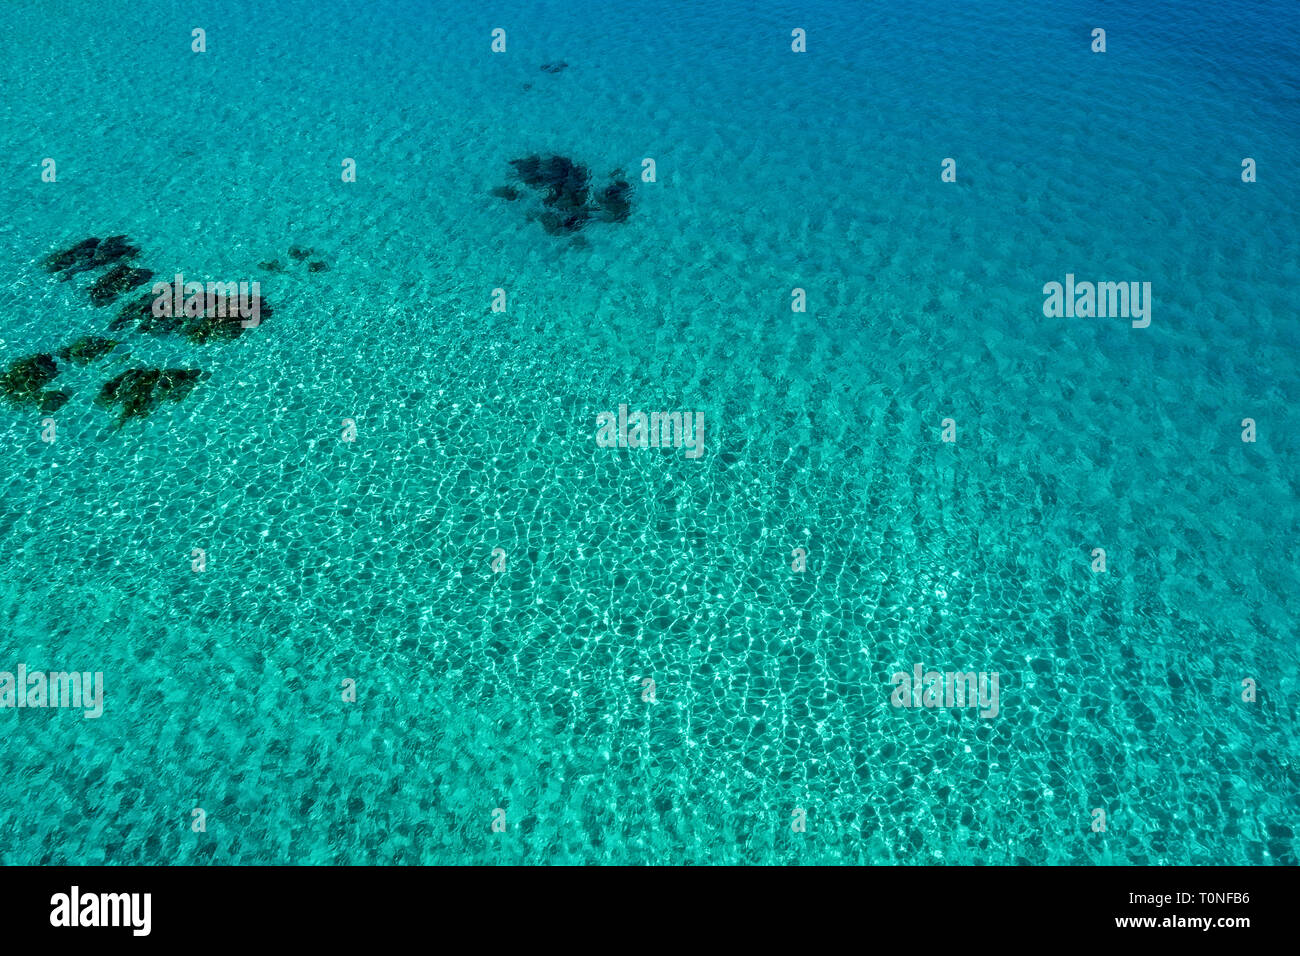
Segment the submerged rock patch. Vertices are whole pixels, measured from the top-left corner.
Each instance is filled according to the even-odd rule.
[[[617,222],[624,222],[628,218],[631,208],[630,196],[631,192],[631,185],[627,181],[619,180],[608,186],[598,194],[595,201],[602,214],[608,221]]]
[[[97,306],[108,305],[120,295],[148,282],[153,276],[152,271],[120,264],[111,269],[92,285],[88,291],[93,304]]]
[[[317,273],[329,271],[331,267],[325,260],[317,256],[315,248],[295,244],[288,247],[287,254],[290,261],[290,267],[294,263],[306,264],[307,270],[312,273]],[[281,273],[286,271],[286,265],[278,258],[261,261],[257,266],[264,271]]]
[[[156,298],[153,294],[146,294],[126,304],[110,324],[109,331],[118,331],[134,327],[142,333],[155,335],[176,334],[195,344],[207,344],[213,341],[232,341],[254,325],[245,326],[238,297],[209,292],[189,298],[181,314],[155,314],[154,305]],[[257,323],[274,313],[272,308],[259,294],[245,304],[256,310]]]
[[[58,368],[53,356],[48,353],[39,353],[18,359],[11,363],[4,373],[0,374],[0,392],[12,405],[39,405],[44,387],[58,375]]]
[[[197,345],[237,338],[274,311],[261,296],[258,282],[185,283],[178,273],[170,291],[163,282],[125,303],[109,324],[109,331],[129,330],[154,335],[176,334]],[[103,306],[149,282],[155,273],[130,263],[141,252],[123,234],[102,239],[91,237],[49,254],[40,262],[45,270],[63,279],[103,267],[107,270],[86,288],[94,306]],[[147,417],[164,403],[181,401],[210,373],[192,368],[129,368],[104,383],[93,401],[99,407],[115,411],[117,428],[133,419]],[[61,372],[53,354],[39,353],[14,360],[0,376],[0,396],[16,406],[37,408],[42,412],[55,412],[72,398],[72,392],[45,388]],[[87,334],[64,345],[55,352],[61,362],[84,367],[112,354],[121,343],[119,339]],[[315,250],[294,245],[288,250],[289,260],[306,263],[309,272],[323,272],[330,267],[321,259],[310,260]],[[258,264],[263,270],[278,272],[285,271],[279,259]]]
[[[132,419],[149,417],[164,401],[178,402],[188,395],[205,375],[201,370],[186,368],[135,368],[126,370],[105,383],[94,402],[105,409],[118,409],[117,428]]]
[[[44,267],[51,273],[61,273],[60,280],[65,281],[79,273],[133,258],[140,252],[139,248],[130,244],[125,235],[117,235],[101,240],[97,237],[90,237],[66,249],[52,253],[43,260]]]
[[[529,218],[538,220],[549,234],[575,234],[591,221],[626,222],[631,210],[631,183],[618,178],[592,196],[590,168],[561,155],[542,156],[534,154],[510,161],[521,183],[541,193],[542,211],[529,214]],[[513,187],[498,187],[493,194],[512,201],[520,196]]]
[[[51,273],[65,271],[77,265],[92,261],[94,256],[94,251],[99,242],[98,237],[90,237],[66,249],[49,254],[43,261],[44,267]]]
[[[43,414],[53,413],[63,407],[72,398],[72,393],[65,390],[48,390],[40,394],[37,404],[39,411]]]
[[[120,344],[117,340],[94,336],[84,336],[61,348],[56,353],[60,359],[78,365],[86,365],[110,353]]]

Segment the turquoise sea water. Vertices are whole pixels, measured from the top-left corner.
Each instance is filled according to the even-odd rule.
[[[0,669],[103,671],[106,713],[0,709],[0,863],[1297,863],[1297,534],[1300,236],[1300,11],[1294,3],[594,3],[61,3],[6,7],[0,26],[2,363],[103,331],[117,310],[88,303],[89,275],[56,282],[39,259],[86,236],[127,233],[160,278],[257,279],[276,313],[234,342],[204,345],[134,333],[104,362],[62,372],[54,443],[33,409],[0,407]],[[555,237],[491,189],[511,182],[511,158],[557,152],[590,166],[597,186],[619,169],[635,181],[630,219]],[[212,375],[186,399],[120,429],[91,401],[103,380],[137,364],[202,368]],[[619,407],[704,412],[705,454],[596,447],[596,414]],[[1000,712],[891,707],[891,675],[915,666],[1000,674]],[[1151,281],[1152,322],[1043,316],[1044,282]],[[286,253],[308,245],[330,269],[313,273]],[[1092,28],[1107,29],[1106,54],[1089,51]],[[1257,160],[1258,183],[1241,182],[1242,157]],[[791,52],[791,29],[807,30],[807,54]],[[957,183],[940,182],[943,158],[957,159]],[[208,53],[190,52],[194,27],[206,29]],[[507,29],[507,52],[490,53],[494,27]],[[43,158],[56,159],[58,182],[41,182]]]

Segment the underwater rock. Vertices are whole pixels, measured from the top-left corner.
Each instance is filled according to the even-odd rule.
[[[551,74],[557,73],[568,67],[567,62],[559,61],[544,63],[540,68],[542,71]]]
[[[629,217],[631,206],[630,198],[631,186],[627,181],[620,179],[601,190],[593,201],[590,186],[591,176],[589,168],[566,157],[555,155],[545,157],[535,154],[510,161],[520,180],[526,185],[543,192],[542,203],[547,209],[539,215],[529,215],[539,221],[549,234],[574,234],[594,218],[608,222],[623,222]],[[494,195],[502,194],[494,189]]]
[[[329,267],[324,261],[313,261],[308,265],[309,272],[316,273],[328,271]]]
[[[127,235],[109,236],[95,248],[95,258],[104,261],[114,261],[119,258],[132,258],[140,252],[139,248],[131,245],[127,241]]]
[[[173,317],[153,317],[152,308],[155,297],[150,293],[133,300],[122,307],[118,314],[110,323],[108,328],[110,332],[128,330],[139,321],[142,331],[158,334],[180,330],[180,320]],[[156,321],[171,323],[167,327],[159,328],[153,327],[145,328],[145,323]]]
[[[282,272],[284,267],[277,258],[272,260],[260,262],[257,268],[271,272]]]
[[[535,153],[526,157],[509,161],[509,164],[515,168],[516,175],[527,185],[533,186],[540,184],[542,158]]]
[[[57,376],[58,370],[53,356],[47,353],[40,353],[15,360],[0,377],[0,392],[12,403],[16,405],[38,403],[44,386]]]
[[[109,331],[120,331],[134,326],[142,333],[156,335],[181,334],[194,344],[207,344],[213,340],[229,341],[237,338],[246,331],[240,311],[240,300],[238,296],[223,296],[209,293],[203,296],[201,315],[155,315],[153,311],[154,298],[152,294],[141,297],[127,304],[109,326]],[[250,313],[256,311],[258,323],[273,314],[273,308],[260,296],[254,296],[248,304]],[[200,304],[196,299],[195,308]]]
[[[517,201],[521,196],[520,191],[508,185],[497,187],[491,190],[491,194],[496,197],[504,199],[508,201]]]
[[[187,396],[204,375],[201,370],[176,368],[162,369],[127,369],[105,383],[94,402],[105,409],[120,406],[117,422],[118,428],[131,419],[147,417],[165,401],[178,402]]]
[[[207,373],[197,369],[164,369],[155,388],[155,392],[161,391],[163,399],[170,401],[180,401],[187,397],[200,380],[207,377]]]
[[[228,297],[205,293],[203,313],[193,316],[182,316],[181,333],[193,344],[206,344],[214,340],[232,340],[237,338],[249,328],[244,325],[245,318],[241,315],[239,298],[234,296]],[[273,313],[272,308],[259,296],[254,296],[250,304],[250,311],[257,315],[258,323]]]
[[[76,274],[135,257],[140,251],[138,247],[129,244],[125,235],[117,235],[101,240],[95,237],[88,238],[68,249],[53,253],[42,262],[49,272],[62,272],[61,281],[66,281]]]
[[[548,232],[577,231],[589,217],[586,206],[589,195],[590,172],[588,168],[562,156],[527,157],[516,165],[522,180],[531,187],[546,190],[541,202],[554,210],[554,214],[543,215],[541,219]]]
[[[153,276],[153,272],[146,269],[134,268],[121,263],[107,272],[88,289],[93,305],[102,306],[112,303],[121,293],[129,291],[149,281]]]
[[[43,260],[44,267],[51,273],[64,270],[79,262],[86,261],[93,258],[94,251],[99,242],[98,237],[90,237],[67,249],[52,253]]]
[[[71,392],[60,390],[49,390],[41,393],[38,399],[38,408],[41,413],[52,413],[58,411],[73,397]]]
[[[597,195],[595,202],[606,220],[614,222],[624,222],[629,217],[631,206],[630,199],[631,185],[623,179],[609,185]]]
[[[566,217],[553,212],[543,212],[538,218],[546,232],[553,235],[558,235],[578,231],[590,217],[584,209]]]
[[[205,345],[213,341],[230,341],[239,337],[245,331],[239,319],[205,314],[197,317],[187,317],[181,331],[187,340],[194,344]]]
[[[119,392],[125,394],[125,390],[142,377],[145,370],[137,369],[128,369],[106,382],[101,388],[95,400],[96,404],[105,405],[120,401]]]
[[[93,257],[81,261],[65,269],[60,276],[60,281],[68,281],[78,274],[96,269],[104,263],[97,262]]]
[[[293,244],[288,251],[288,255],[296,261],[303,261],[310,257],[314,251],[312,248],[304,248]]]
[[[126,235],[119,235],[106,238],[95,249],[92,260],[96,267],[131,259],[138,255],[140,251],[139,247],[128,244]]]
[[[61,348],[57,353],[59,358],[77,365],[86,365],[109,353],[120,343],[116,340],[95,336],[83,336],[83,337]]]
[[[572,163],[562,157],[554,157],[550,168],[543,171],[550,188],[543,200],[544,204],[563,210],[577,212],[585,207],[589,193],[590,172],[587,167]]]
[[[582,205],[585,201],[590,175],[588,168],[565,157],[557,155],[545,157],[534,154],[523,158],[510,161],[521,181],[530,187],[549,190],[544,202],[549,205]]]

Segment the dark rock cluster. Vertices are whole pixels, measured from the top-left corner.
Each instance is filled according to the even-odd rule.
[[[65,250],[53,252],[42,261],[45,267],[50,273],[61,273],[60,280],[65,282],[75,274],[133,258],[140,252],[139,248],[130,244],[125,235],[117,235],[101,240],[96,237],[90,237]]]
[[[53,356],[47,353],[41,353],[14,360],[0,376],[0,392],[9,403],[17,407],[33,407],[43,413],[53,412],[62,407],[71,397],[71,393],[59,390],[49,390],[45,388],[58,374],[58,368]]]
[[[47,390],[40,395],[37,406],[40,413],[47,414],[57,411],[72,398],[73,393],[66,390]]]
[[[534,154],[510,161],[521,183],[541,193],[542,211],[529,217],[537,219],[548,233],[555,235],[576,233],[591,221],[626,222],[631,210],[631,185],[617,173],[612,174],[614,180],[593,195],[589,168],[566,157],[557,155],[545,156]],[[514,186],[502,186],[493,190],[493,195],[513,202],[521,196]]]
[[[187,296],[192,314],[154,315],[155,296],[151,291],[128,302],[110,324],[110,331],[131,330],[154,335],[177,334],[198,345],[240,337],[246,329],[238,297],[208,293],[198,300]],[[52,413],[73,397],[71,392],[46,388],[61,373],[60,362],[83,367],[114,354],[121,342],[117,339],[87,334],[59,348],[54,354],[40,353],[16,359],[0,375],[0,396],[13,405]],[[93,236],[43,258],[43,268],[65,281],[78,274],[102,268],[107,270],[87,288],[93,305],[102,306],[151,281],[153,272],[130,264],[140,252],[123,234],[102,239]],[[209,373],[193,368],[129,368],[106,381],[95,399],[95,404],[117,412],[117,428],[132,419],[145,418],[164,403],[182,401]],[[258,322],[273,314],[270,305],[258,295],[254,300]],[[313,251],[294,246],[288,252],[297,262],[308,259]],[[321,260],[308,264],[310,272],[324,271],[329,267]],[[116,358],[125,358],[127,353],[118,351]],[[281,271],[277,261],[271,271]]]
[[[119,295],[149,281],[154,276],[151,271],[130,266],[126,262],[133,259],[141,250],[128,242],[124,234],[101,239],[90,237],[66,249],[51,253],[42,262],[47,271],[60,274],[61,281],[67,281],[75,275],[107,266],[113,266],[88,288],[91,299],[96,306],[108,305]]]
[[[287,254],[293,260],[299,262],[307,261],[314,255],[315,250],[311,248],[305,248],[296,244],[289,247]],[[275,272],[285,272],[285,267],[278,258],[259,262],[258,267],[264,271]],[[329,271],[329,265],[323,260],[316,259],[308,262],[308,271],[314,273]]]
[[[559,61],[544,63],[540,68],[544,72],[551,74],[559,73],[568,67],[567,62]]]
[[[13,405],[39,405],[45,388],[58,374],[58,368],[53,356],[47,353],[40,353],[15,360],[0,376],[0,391]]]
[[[215,341],[230,341],[239,337],[252,326],[245,327],[245,318],[240,314],[238,297],[228,297],[205,293],[201,313],[196,315],[176,314],[156,316],[153,309],[155,296],[148,294],[131,301],[121,309],[109,326],[109,331],[120,331],[134,326],[138,332],[155,335],[178,334],[195,344],[203,345]],[[273,313],[272,307],[262,297],[258,296],[253,299],[257,307],[259,324]]]
[[[86,365],[112,352],[120,342],[116,340],[95,336],[84,336],[58,350],[57,354],[60,359],[76,365]]]
[[[93,304],[97,306],[108,305],[120,295],[148,282],[154,275],[150,270],[130,267],[123,263],[112,268],[90,287],[88,291]]]
[[[597,195],[595,202],[605,219],[612,222],[625,222],[630,214],[631,206],[631,185],[627,181],[619,179],[609,185]]]
[[[196,369],[131,368],[119,373],[103,385],[95,401],[101,407],[118,409],[117,427],[134,418],[146,417],[165,401],[177,402],[183,399],[206,374]],[[48,353],[39,353],[13,361],[0,376],[0,393],[15,407],[36,407],[42,414],[56,411],[72,398],[72,392],[45,388],[60,372],[54,357]],[[110,352],[118,343],[112,340],[87,336],[59,350],[59,357],[75,364],[86,364]]]
[[[132,368],[119,374],[104,384],[95,400],[96,404],[107,409],[116,409],[118,413],[117,424],[119,428],[131,419],[147,417],[165,401],[177,402],[183,399],[206,374],[197,369],[177,368]]]

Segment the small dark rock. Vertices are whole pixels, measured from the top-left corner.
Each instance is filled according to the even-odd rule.
[[[71,392],[60,390],[49,390],[41,393],[38,400],[38,406],[41,413],[52,413],[58,411],[73,397]]]
[[[551,74],[558,73],[568,67],[567,62],[560,61],[556,61],[543,64],[540,69],[544,72]]]
[[[93,305],[103,306],[111,303],[122,293],[142,285],[153,277],[152,271],[130,267],[124,264],[119,264],[108,271],[88,289]]]
[[[117,422],[119,428],[130,419],[147,417],[165,401],[179,402],[193,389],[203,375],[199,369],[156,369],[128,369],[104,384],[95,400],[96,405],[106,408],[120,406]]]
[[[85,336],[60,349],[57,354],[59,358],[77,365],[86,365],[109,353],[119,344],[116,340],[95,336]]]
[[[118,331],[135,326],[140,332],[154,335],[181,334],[194,344],[206,344],[212,341],[233,340],[255,325],[244,326],[244,321],[253,319],[251,314],[246,318],[240,313],[240,297],[205,293],[201,302],[202,310],[197,315],[155,315],[153,311],[154,296],[150,295],[143,296],[127,304],[109,326],[110,331]],[[272,307],[259,295],[250,302],[250,313],[256,311],[258,324],[273,313]]]
[[[586,202],[590,173],[588,168],[565,157],[556,155],[547,157],[532,155],[511,162],[520,178],[528,186],[549,191],[543,200],[545,204],[565,208],[581,206]]]
[[[302,261],[307,259],[313,254],[314,250],[310,248],[304,248],[297,245],[292,245],[288,251],[288,255],[296,261]]]
[[[95,248],[94,259],[101,264],[112,262],[122,259],[134,258],[140,251],[138,247],[128,244],[126,235],[118,235],[106,238]]]
[[[0,377],[0,390],[9,401],[16,405],[38,403],[42,389],[57,376],[58,370],[53,356],[47,353],[41,353],[15,360]]]
[[[283,266],[278,259],[272,259],[274,260],[260,262],[257,268],[270,272],[283,272]]]
[[[97,237],[90,237],[66,249],[52,253],[43,260],[44,267],[51,273],[61,271],[79,262],[92,259],[97,245],[99,241]]]
[[[579,231],[590,217],[584,208],[576,212],[568,215],[548,211],[542,213],[539,218],[545,230],[550,234],[556,235],[573,233]]]
[[[139,297],[124,305],[117,315],[109,324],[109,331],[114,332],[126,329],[140,322],[140,330],[157,334],[168,331],[177,331],[180,327],[180,321],[174,317],[154,317],[153,312],[154,296],[150,293]]]
[[[316,273],[329,271],[329,267],[328,264],[322,261],[313,261],[308,265],[309,272]]]
[[[140,251],[138,247],[128,244],[126,235],[115,235],[101,241],[93,237],[85,240],[67,250],[55,253],[45,259],[44,264],[47,270],[53,272],[62,271],[61,281],[68,281],[72,276],[126,259],[134,258]]]
[[[493,196],[514,202],[519,199],[521,194],[516,188],[507,185],[494,188],[491,192]]]
[[[605,220],[615,222],[625,222],[630,214],[631,206],[630,199],[631,185],[622,179],[608,186],[597,195],[595,202],[603,214]]]
[[[183,317],[182,332],[188,340],[196,344],[205,344],[214,339],[233,340],[243,334],[249,326],[243,324],[246,320],[239,310],[240,303],[238,297],[225,297],[206,294],[201,315]],[[258,324],[273,313],[271,306],[258,295],[250,304],[250,312],[256,311]]]

